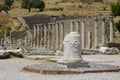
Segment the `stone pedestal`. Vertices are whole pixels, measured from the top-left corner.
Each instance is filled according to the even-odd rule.
[[[89,63],[85,61],[78,61],[76,62],[75,62],[71,63],[73,62],[61,63],[57,65],[58,67],[67,68],[71,68],[84,67],[91,67],[87,64]]]
[[[63,42],[64,46],[64,55],[62,59],[58,60],[58,63],[61,63],[58,65],[69,67],[77,67],[83,60],[81,54],[81,50],[80,35],[76,32],[71,32],[67,35],[66,35]]]

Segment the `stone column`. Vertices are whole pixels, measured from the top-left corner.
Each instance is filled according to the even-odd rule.
[[[22,41],[23,40],[19,39],[19,42],[20,46],[19,44],[20,48],[22,45]]]
[[[40,47],[43,47],[42,34],[43,36],[42,28],[42,24],[40,27]]]
[[[105,44],[105,18],[102,18],[102,46],[106,45]]]
[[[85,47],[85,21],[82,21],[82,44],[81,42],[82,46],[82,49],[86,48]]]
[[[39,32],[40,28],[38,24],[37,27],[37,47],[41,46],[39,44],[39,35],[40,33]]]
[[[25,47],[27,47],[27,39],[26,35],[24,40],[25,44]],[[18,39],[17,41],[17,46],[18,44]]]
[[[56,37],[56,28],[54,27],[56,27],[54,23],[53,25],[53,29],[52,27],[53,35],[53,48],[55,51],[56,43],[55,45]]]
[[[47,25],[47,41],[46,39],[47,43],[47,48],[49,48],[49,25]]]
[[[59,34],[59,23],[56,23],[56,50],[59,49],[59,37],[60,39]]]
[[[49,46],[50,49],[51,47],[51,24],[49,24],[48,27],[49,31],[48,29],[48,38],[49,42],[48,40]]]
[[[113,24],[112,22],[113,18],[112,20],[113,17],[111,15],[110,20],[110,42],[113,42]]]
[[[99,19],[95,18],[95,26],[94,31],[95,37],[94,35],[95,40],[94,47],[96,48],[98,45],[98,20]]]
[[[33,37],[30,41],[30,45],[32,49],[33,46]]]
[[[32,27],[34,28],[34,38],[33,36],[34,40],[34,44],[33,42],[34,46],[33,44],[34,49],[36,46],[36,29],[37,31],[36,26]]]
[[[88,31],[88,48],[89,50],[92,46],[92,32],[90,31]]]
[[[71,21],[71,31],[74,31],[74,23],[75,22]]]
[[[45,41],[44,37],[45,39],[44,35],[45,37],[44,32],[44,25],[40,26],[42,27],[42,46],[45,47],[44,39]]]
[[[21,46],[22,42],[21,41],[23,40],[19,39],[19,45],[21,48],[22,44]]]
[[[4,46],[8,45],[8,43],[4,37],[3,39],[3,44]]]
[[[77,31],[80,35],[80,21],[76,21],[76,33]]]
[[[9,39],[10,45],[10,47],[12,43],[11,36],[11,31],[10,34]]]
[[[53,51],[54,47],[54,24],[51,24],[51,48]]]
[[[61,40],[60,45],[61,45],[60,49],[63,49],[63,45],[62,42],[63,44],[64,34],[64,23],[62,22],[60,23],[61,33]]]
[[[47,45],[47,36],[46,38],[47,32],[47,27],[48,26],[44,25],[44,46],[46,49]]]
[[[1,47],[3,44],[3,40],[2,39],[4,38],[1,38],[0,42],[1,40]]]
[[[4,43],[3,45],[3,38],[1,38],[1,45],[3,48]]]

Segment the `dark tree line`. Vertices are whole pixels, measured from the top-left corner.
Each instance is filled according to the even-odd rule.
[[[30,13],[31,9],[32,8],[39,8],[39,11],[44,11],[45,5],[44,1],[42,0],[22,0],[22,5],[21,3],[22,7],[23,8],[28,9]],[[13,6],[14,0],[4,0],[4,4],[1,4],[0,7],[0,12],[3,11],[5,11],[8,15],[8,12],[11,8],[12,4]]]

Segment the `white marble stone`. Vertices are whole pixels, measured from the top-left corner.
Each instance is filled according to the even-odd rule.
[[[70,33],[66,35],[63,42],[64,46],[64,55],[62,59],[57,62],[64,63],[74,63],[78,62],[83,61],[81,54],[81,49],[80,36],[77,32],[70,32]]]

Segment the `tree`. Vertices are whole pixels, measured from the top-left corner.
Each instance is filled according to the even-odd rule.
[[[13,4],[14,0],[4,0],[4,4],[0,4],[0,12],[3,11],[5,11],[8,15],[8,12]]]
[[[22,0],[22,8],[28,9],[30,13],[32,7],[33,8],[39,8],[39,11],[43,11],[45,7],[45,5],[44,1],[40,0]]]
[[[120,16],[120,3],[115,3],[117,4],[112,4],[111,6],[111,10],[112,14],[114,17],[119,16]]]
[[[11,28],[9,28],[11,27],[3,24],[2,27],[2,29],[5,33],[5,37],[10,35]]]
[[[115,24],[115,25],[118,31],[120,32],[120,20],[116,23]]]
[[[0,5],[0,12],[3,11],[5,11],[8,15],[8,12],[10,8],[6,5],[4,4],[5,5]]]
[[[5,4],[11,8],[12,4],[13,6],[14,1],[15,0],[4,0]]]

